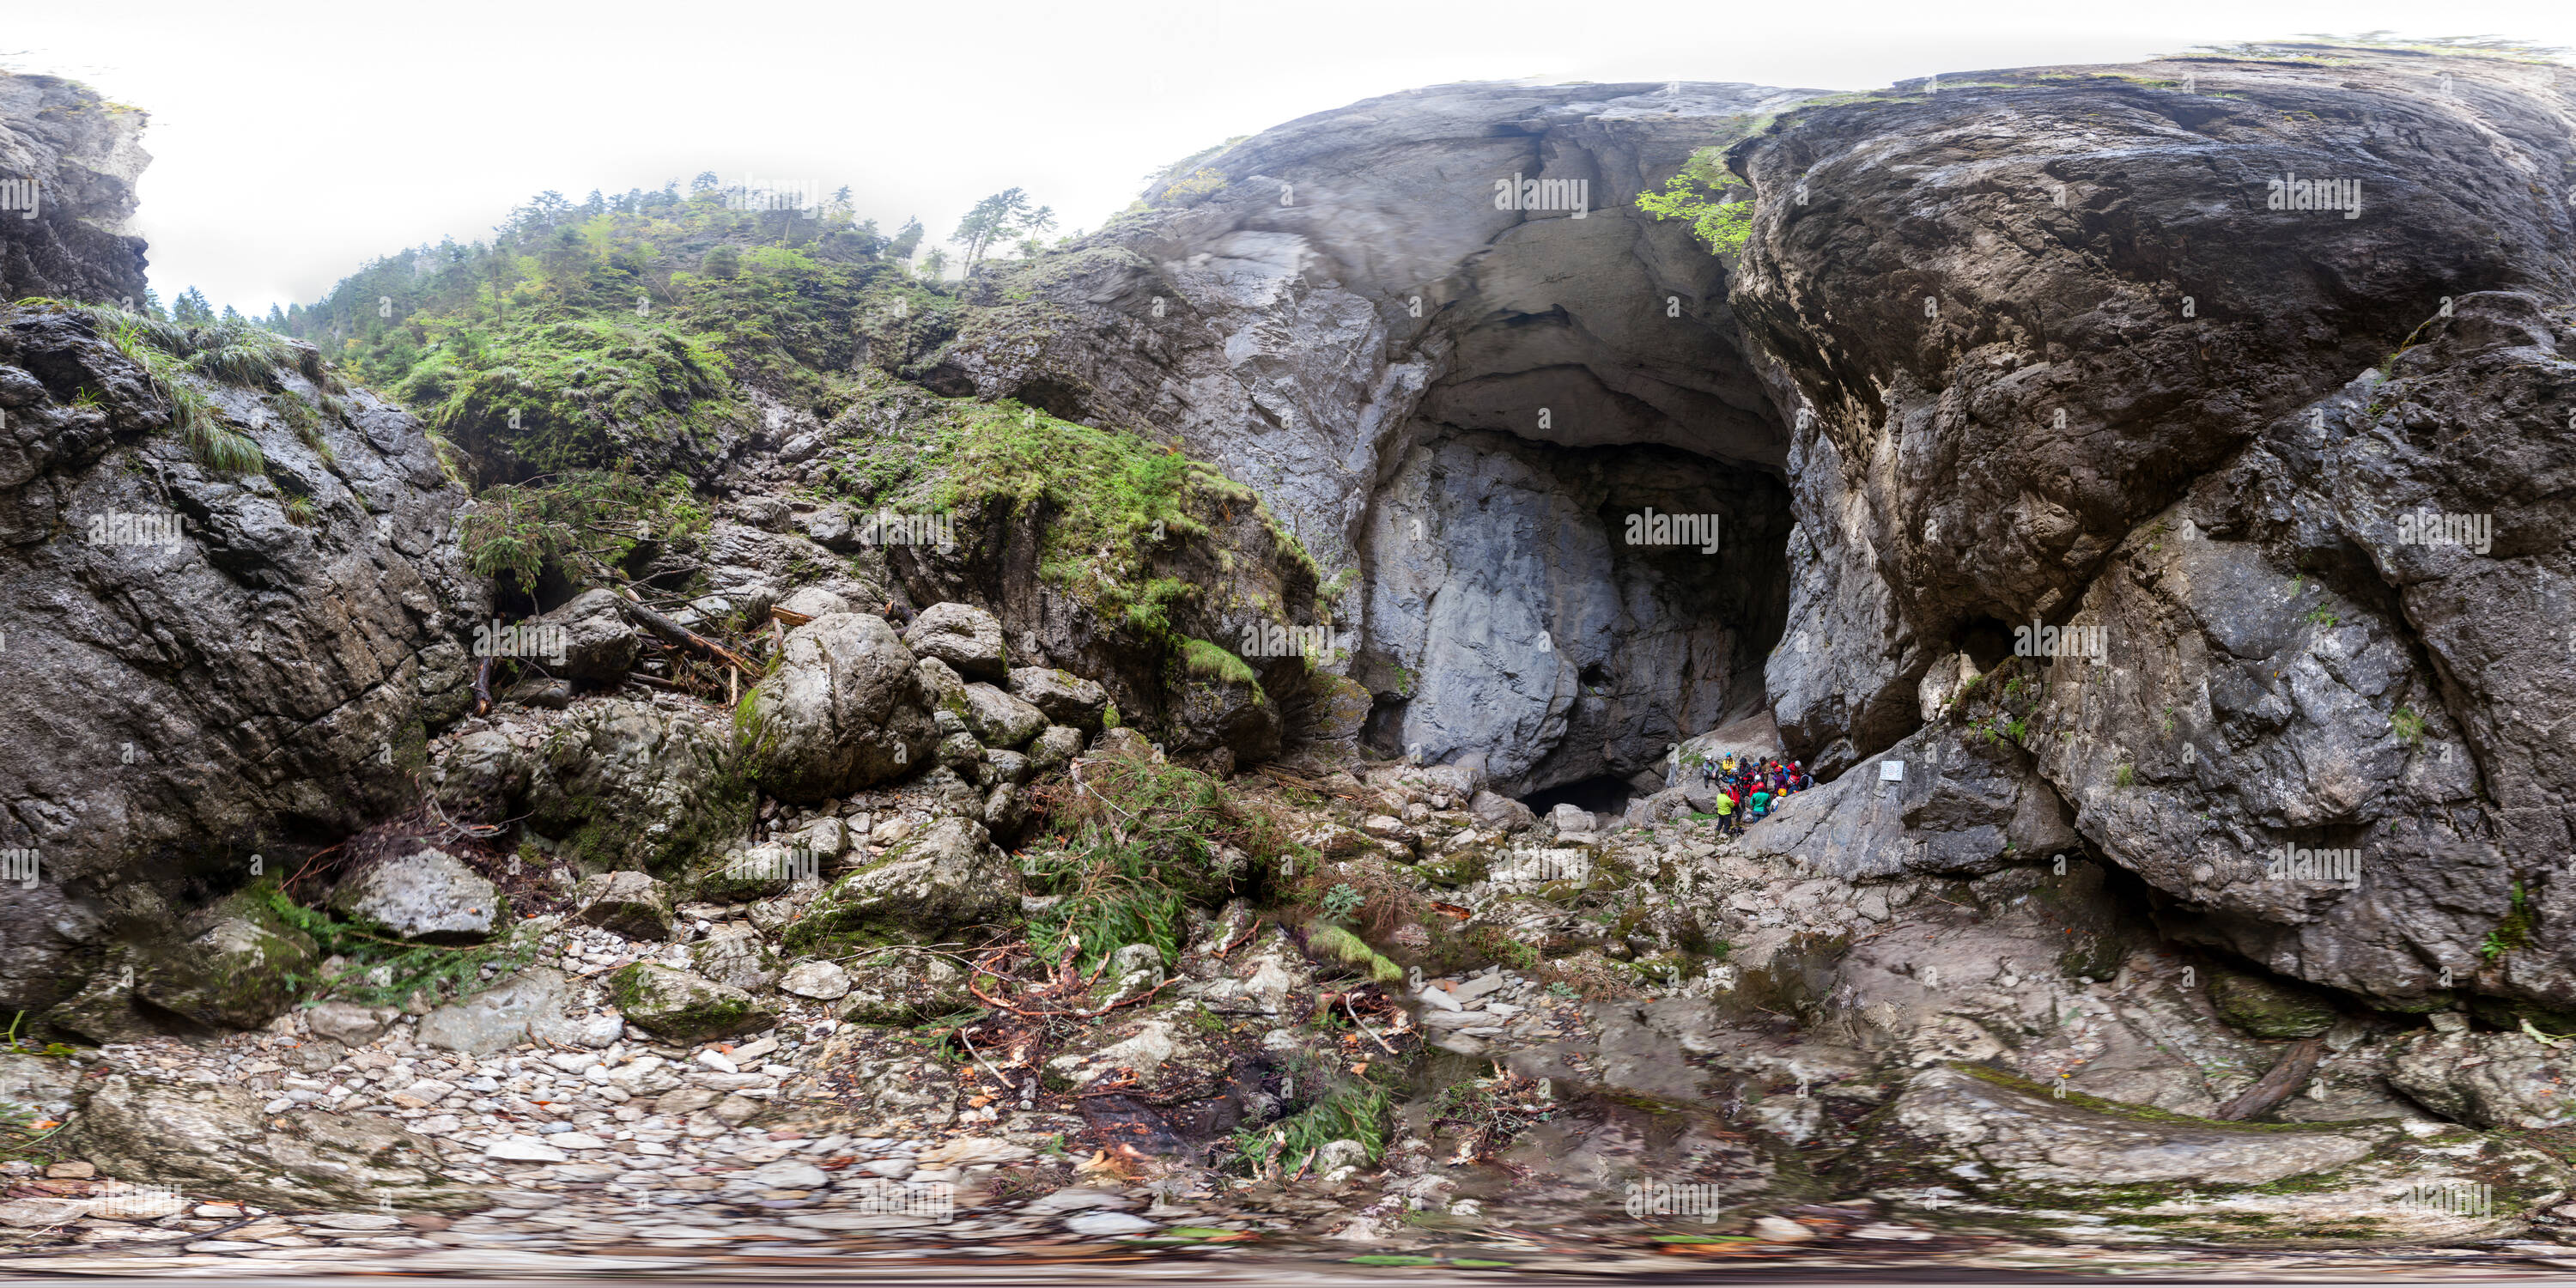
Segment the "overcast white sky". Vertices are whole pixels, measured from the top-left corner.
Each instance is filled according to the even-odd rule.
[[[1840,0],[1830,5],[1667,0],[1204,2],[1134,1],[883,5],[782,0],[743,6],[454,2],[396,8],[379,0],[0,0],[0,66],[78,78],[151,113],[139,225],[151,244],[151,279],[166,301],[190,284],[247,312],[313,299],[367,258],[447,235],[471,241],[535,191],[648,188],[702,171],[848,185],[887,230],[916,214],[940,238],[977,197],[1017,184],[1060,212],[1063,230],[1093,227],[1131,201],[1147,173],[1221,140],[1376,94],[1461,79],[1701,80],[1858,90],[1926,74],[2059,62],[2127,61],[2207,43],[2387,29],[2407,37],[2499,34],[2576,47],[2576,5],[2507,2],[2169,0],[2159,3],[2035,3],[2030,0]]]

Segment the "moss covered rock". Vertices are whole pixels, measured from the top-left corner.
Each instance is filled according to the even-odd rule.
[[[639,868],[676,874],[700,853],[717,848],[744,829],[750,798],[732,763],[729,729],[696,716],[623,699],[609,699],[576,707],[540,749],[528,784],[529,824],[541,835],[569,840],[572,856],[606,868]]]
[[[2207,985],[2210,1001],[2222,1019],[2253,1036],[2270,1039],[2298,1039],[2318,1036],[2331,1029],[2340,1017],[2330,1002],[2313,991],[2268,978],[2216,968]]]
[[[133,978],[133,995],[201,1024],[238,1029],[256,1028],[283,1012],[302,996],[302,981],[310,978],[320,955],[312,938],[286,924],[260,895],[244,891],[192,913],[180,926],[189,937],[175,945],[144,954],[149,962]]]
[[[775,1022],[776,1012],[745,991],[692,972],[652,963],[629,964],[608,978],[610,994],[629,1023],[676,1042],[695,1042],[758,1030]]]
[[[992,843],[981,823],[952,816],[942,818],[891,848],[887,854],[849,873],[812,902],[805,915],[787,929],[784,942],[791,951],[819,953],[839,945],[900,944],[930,941],[970,926],[1002,924],[1016,913],[1021,875]]]
[[[600,927],[631,939],[652,941],[668,937],[674,912],[669,886],[638,871],[602,873],[585,879],[574,889],[572,919],[582,924]]]

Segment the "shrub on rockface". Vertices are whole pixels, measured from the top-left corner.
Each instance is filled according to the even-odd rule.
[[[393,394],[505,476],[635,463],[658,468],[685,459],[684,452],[711,444],[720,424],[741,414],[726,360],[712,345],[713,338],[639,320],[586,317],[506,326],[490,338],[444,346],[396,385]]]
[[[1158,761],[1130,740],[1079,763],[1079,790],[1070,781],[1042,788],[1038,796],[1046,817],[1044,837],[1026,847],[1023,869],[1033,890],[1055,900],[1029,918],[1030,941],[1041,956],[1051,959],[1073,938],[1081,940],[1079,959],[1087,970],[1128,944],[1151,944],[1169,961],[1175,959],[1187,906],[1213,906],[1248,890],[1284,860],[1311,862],[1312,853],[1292,838],[1287,822],[1264,802],[1234,790],[1206,772]]]

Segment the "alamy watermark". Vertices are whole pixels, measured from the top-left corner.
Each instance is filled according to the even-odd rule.
[[[810,847],[799,845],[791,847],[765,846],[746,851],[731,860],[726,867],[726,876],[738,880],[785,880],[801,883],[819,881],[819,858]]]
[[[1701,554],[1714,554],[1719,550],[1721,516],[1717,514],[1679,514],[1661,513],[1648,506],[1644,511],[1626,516],[1624,538],[1627,545],[1697,546]]]
[[[18,211],[22,220],[32,220],[37,217],[41,200],[41,180],[30,178],[0,180],[0,212]]]
[[[124,547],[159,547],[167,551],[175,551],[184,539],[186,528],[185,516],[174,513],[131,513],[111,511],[93,515],[88,528],[88,543],[95,546]]]
[[[1712,1184],[1678,1184],[1647,1181],[1628,1183],[1625,1187],[1625,1211],[1631,1217],[1640,1219],[1651,1216],[1715,1216],[1724,1211],[1726,1194],[1724,1187]]]
[[[1336,636],[1330,628],[1322,625],[1299,627],[1257,620],[1242,627],[1237,655],[1247,658],[1272,658],[1300,656],[1315,660],[1328,657],[1337,646]]]
[[[1498,210],[1571,212],[1571,217],[1580,221],[1588,216],[1588,179],[1533,179],[1516,172],[1511,178],[1494,180],[1494,208]]]
[[[808,219],[820,217],[823,203],[821,184],[816,180],[761,180],[746,176],[741,183],[725,192],[725,207],[730,210],[764,212],[773,211],[798,212]]]
[[[2363,852],[2356,848],[2312,849],[2292,844],[2267,849],[2253,859],[2221,860],[2211,866],[2210,876],[2223,885],[2251,881],[2323,881],[2358,884]]]
[[[2493,1212],[2492,1189],[2488,1184],[2462,1181],[2411,1184],[2399,1200],[2399,1206],[2459,1216],[2491,1216]]]
[[[565,665],[568,646],[568,629],[561,624],[533,621],[505,624],[497,618],[487,624],[478,624],[474,629],[472,652],[477,657],[541,658],[551,666]]]
[[[845,1210],[864,1215],[899,1215],[945,1225],[954,1218],[953,1183],[932,1183],[916,1188],[892,1180],[872,1180],[861,1183],[854,1192],[855,1200]]]
[[[23,888],[32,888],[38,883],[40,864],[38,851],[32,848],[0,849],[0,883],[17,883]]]
[[[2493,516],[2489,514],[2453,514],[2423,510],[2399,516],[2396,523],[2398,545],[2459,546],[2481,555],[2489,554],[2493,543]]]
[[[2038,658],[2085,658],[2097,666],[2107,661],[2106,627],[2100,625],[2056,627],[2036,623],[2015,627],[2014,656]]]
[[[1585,884],[1591,880],[1593,869],[1590,851],[1577,847],[1546,847],[1524,844],[1516,844],[1498,852],[1488,860],[1487,881],[1498,887],[1540,887],[1560,881]]]
[[[141,1184],[115,1180],[102,1181],[86,1201],[93,1216],[112,1218],[150,1218],[170,1215],[187,1206],[178,1186],[170,1184]]]
[[[857,540],[865,546],[936,546],[944,550],[953,548],[956,543],[953,514],[899,514],[887,511],[878,511],[862,516],[857,526]]]
[[[2340,211],[2345,219],[2357,219],[2361,211],[2360,181],[2353,179],[2301,179],[2292,172],[2286,172],[2283,177],[2267,181],[2267,209],[2279,211]]]

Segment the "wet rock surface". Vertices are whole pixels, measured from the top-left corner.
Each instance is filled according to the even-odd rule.
[[[690,467],[708,509],[685,550],[639,547],[611,584],[530,601],[567,648],[487,694],[464,642],[497,588],[459,575],[444,457],[408,418],[351,389],[314,444],[267,415],[328,377],[294,353],[265,388],[217,395],[278,469],[225,477],[175,447],[144,376],[80,314],[38,309],[0,319],[0,396],[25,476],[1,525],[44,676],[111,694],[75,744],[20,747],[18,828],[85,881],[134,856],[313,834],[269,884],[172,862],[133,882],[38,883],[0,924],[43,1031],[92,1045],[0,1053],[3,1156],[0,1249],[105,1271],[341,1262],[432,1273],[1024,1259],[1656,1271],[1720,1260],[2152,1273],[2229,1258],[2249,1274],[2576,1262],[2576,1140],[2561,1108],[2568,988],[2561,662],[2541,648],[2565,612],[2566,230],[2473,178],[2500,156],[2559,198],[2565,71],[2459,62],[2478,107],[2422,92],[2422,69],[2371,54],[2336,68],[2225,57],[1847,98],[1733,85],[1455,86],[1356,105],[1228,145],[1103,235],[936,291],[945,314],[888,366],[859,358],[835,422],[768,391]],[[961,543],[886,546],[860,535],[851,443],[956,426],[965,392],[1182,438],[1141,465],[1178,501],[1150,526],[1091,497],[993,490],[963,504]],[[1721,260],[1631,203],[1714,145],[1760,197],[1752,243]],[[2382,221],[2246,225],[2240,172],[2358,172]],[[1827,779],[1741,832],[1712,819],[1706,760],[1787,749]],[[64,541],[81,513],[159,501],[199,523],[175,551]],[[1490,205],[1488,180],[1527,172],[1590,185],[1581,214]],[[2401,537],[2400,518],[2493,510],[2488,549]],[[181,734],[211,741],[215,791],[160,758]],[[1646,510],[1717,521],[1670,543],[1625,526]],[[1513,796],[1580,783],[1603,798],[1536,811]],[[2014,653],[2020,623],[2082,643]],[[145,599],[206,618],[161,631]]]

